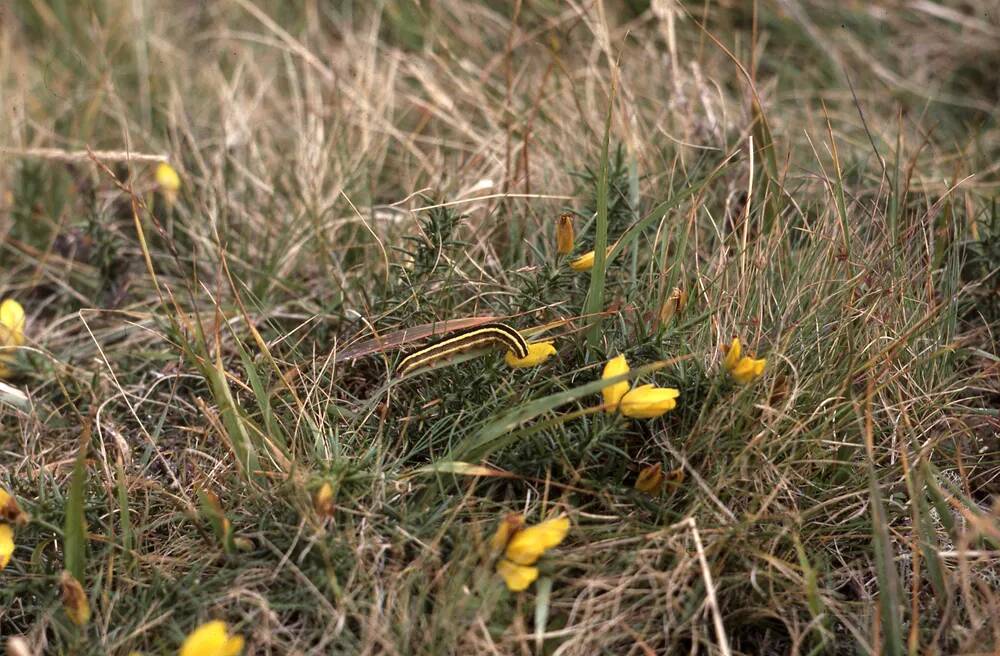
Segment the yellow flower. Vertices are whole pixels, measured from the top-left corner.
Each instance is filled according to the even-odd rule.
[[[163,195],[169,204],[173,204],[176,200],[181,184],[180,176],[177,172],[169,163],[161,162],[157,167],[155,171],[155,181]]]
[[[508,542],[505,554],[506,559],[520,565],[533,565],[545,551],[556,546],[563,541],[569,529],[569,519],[565,517],[559,517],[519,531]]]
[[[8,524],[0,524],[0,570],[4,569],[9,563],[13,554],[15,546],[13,539],[13,530]]]
[[[318,515],[323,518],[333,517],[335,511],[334,494],[332,485],[327,481],[322,484],[315,494],[313,500],[315,510]]]
[[[494,550],[504,549],[504,555],[497,564],[496,570],[503,578],[508,588],[515,592],[522,591],[539,577],[538,569],[533,566],[546,550],[553,548],[562,542],[569,530],[569,519],[565,517],[557,517],[528,528],[523,528],[523,518],[515,513],[504,518],[491,541]]]
[[[570,262],[570,267],[575,271],[581,272],[590,270],[593,266],[595,261],[595,251],[591,250],[580,257]]]
[[[724,366],[736,382],[746,384],[761,376],[765,368],[766,359],[756,359],[746,356],[742,356],[742,347],[738,337],[734,337],[731,345],[722,347],[725,353]]]
[[[634,418],[655,418],[676,407],[676,399],[679,395],[679,390],[672,388],[659,388],[647,383],[633,389],[623,396],[620,403],[620,411],[626,416]]]
[[[510,366],[514,368],[524,368],[536,366],[544,362],[550,357],[556,353],[556,349],[551,341],[546,341],[528,344],[528,355],[523,358],[517,358],[515,354],[511,351],[507,351],[505,358],[505,362]]]
[[[211,621],[200,626],[187,637],[180,650],[179,656],[235,656],[242,651],[244,644],[243,637],[236,635],[229,635],[226,623],[221,621]]]
[[[25,313],[23,308],[16,300],[6,299],[0,305],[0,378],[10,377],[11,369],[7,366],[14,361],[15,355],[11,349],[5,347],[16,347],[24,344]]]
[[[565,255],[569,253],[573,250],[575,235],[574,236],[573,218],[572,214],[564,213],[558,217],[556,229],[557,251],[558,255]]]
[[[22,306],[15,299],[6,299],[0,305],[0,346],[19,346],[24,344],[25,312]]]
[[[661,462],[656,464],[642,468],[634,485],[635,489],[646,493],[652,495],[658,492],[664,480],[664,476]]]
[[[602,391],[606,412],[612,413],[617,410],[619,403],[622,398],[630,389],[630,385],[627,379],[605,387]],[[618,376],[629,372],[629,367],[624,355],[620,354],[607,362],[602,373],[602,379],[606,379]]]
[[[588,271],[593,268],[596,257],[595,251],[591,250],[576,259],[571,261],[570,264],[571,269],[579,272]],[[610,254],[613,248],[613,245],[607,247],[606,253]]]
[[[28,522],[28,516],[19,506],[16,500],[4,489],[0,487],[0,520],[13,523],[17,525],[22,525]]]
[[[78,626],[84,626],[90,621],[91,611],[86,594],[78,580],[68,571],[63,571],[60,580],[61,597],[65,612],[72,622]]]
[[[505,559],[501,559],[497,565],[496,570],[504,580],[509,590],[515,592],[519,592],[524,590],[532,584],[539,576],[539,572],[538,567],[519,565]]]

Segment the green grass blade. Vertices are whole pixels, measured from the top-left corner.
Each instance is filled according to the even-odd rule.
[[[121,538],[121,546],[126,553],[130,558],[135,546],[134,535],[129,502],[125,473],[121,463],[117,461],[115,470],[116,474],[116,493],[119,509],[119,519]]]
[[[535,647],[537,653],[542,653],[542,649],[544,644],[544,636],[546,631],[549,614],[551,595],[554,580],[550,577],[542,577],[536,583],[534,616],[535,632]]]
[[[84,510],[87,477],[86,460],[89,447],[90,430],[88,425],[84,429],[72,472],[65,510],[64,533],[64,569],[70,572],[78,581],[83,582],[86,568],[86,526]]]

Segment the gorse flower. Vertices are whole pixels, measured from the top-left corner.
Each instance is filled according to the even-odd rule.
[[[567,212],[558,217],[557,221],[556,230],[557,254],[562,255],[569,254],[573,249],[575,239],[573,223],[573,216]]]
[[[28,515],[22,511],[17,502],[5,489],[0,488],[0,570],[4,569],[9,564],[15,549],[13,524],[22,525],[28,522]]]
[[[4,523],[0,523],[0,570],[4,569],[9,564],[15,548],[13,537],[14,537],[13,530],[10,525]]]
[[[211,621],[200,626],[187,637],[180,650],[179,656],[236,656],[242,651],[244,644],[243,638],[238,635],[230,635],[226,623],[221,621]]]
[[[508,350],[505,356],[505,360],[506,364],[514,368],[524,368],[536,366],[544,362],[557,352],[551,340],[543,342],[529,343],[527,356],[523,358],[518,358],[513,352]]]
[[[635,388],[624,395],[620,402],[619,409],[623,415],[633,418],[655,418],[676,407],[676,400],[681,392],[674,388],[660,388],[650,384],[646,384]]]
[[[333,516],[335,511],[334,492],[331,482],[325,481],[316,492],[313,498],[314,509],[321,518],[328,518]]]
[[[661,463],[657,463],[646,467],[641,470],[634,485],[635,489],[651,495],[658,493],[664,481],[664,476]]]
[[[731,345],[721,347],[725,353],[724,366],[736,382],[746,384],[761,376],[766,366],[766,359],[755,359],[751,357],[742,355],[742,347],[738,337],[734,337]]]
[[[18,525],[22,525],[28,522],[28,516],[19,506],[15,498],[2,488],[0,488],[0,520]]]
[[[497,564],[496,569],[497,573],[503,578],[509,590],[515,592],[519,592],[528,588],[539,577],[539,571],[537,567],[519,565],[505,559],[501,559]]]
[[[24,342],[25,312],[22,306],[15,299],[6,299],[0,305],[0,344],[7,346],[21,346]]]
[[[503,555],[496,565],[496,572],[502,576],[509,590],[516,592],[524,590],[539,577],[539,572],[535,564],[546,551],[558,545],[565,539],[570,526],[569,519],[563,516],[548,520],[531,527],[523,528],[524,519],[519,515],[508,515],[501,522],[491,541],[491,545],[495,551],[503,550]]]
[[[659,315],[660,325],[663,326],[667,325],[674,316],[679,316],[683,311],[687,302],[687,292],[678,287],[674,287],[670,295],[661,307]]]
[[[509,513],[499,524],[495,533],[491,540],[491,547],[494,552],[502,551],[507,545],[514,533],[521,530],[524,525],[524,519],[522,515],[515,513]]]
[[[631,386],[627,380],[624,380],[605,387],[602,391],[606,412],[611,413],[615,412],[618,408],[619,403],[622,397],[627,393]],[[602,373],[602,379],[612,378],[629,372],[629,366],[624,355],[620,354],[607,362]]]
[[[632,389],[628,381],[620,381],[602,389],[605,409],[609,414],[619,410],[623,415],[633,418],[655,418],[676,407],[676,400],[680,394],[679,390],[672,388],[660,388],[650,384],[643,385]],[[619,355],[607,362],[602,374],[602,379],[607,379],[627,373],[630,370],[624,355]]]
[[[0,378],[9,377],[11,373],[9,366],[14,360],[15,356],[12,347],[24,345],[25,312],[22,306],[14,299],[6,299],[0,305]]]
[[[570,262],[570,267],[575,271],[581,272],[591,270],[595,263],[596,255],[594,250],[590,250],[581,256]],[[606,253],[610,253],[613,247],[609,246]]]
[[[570,267],[575,271],[581,272],[591,270],[595,261],[595,252],[592,250],[577,258],[570,262]]]
[[[177,172],[169,163],[161,162],[157,167],[155,171],[155,179],[156,183],[168,204],[173,204],[176,200],[181,184],[180,176]]]
[[[85,591],[79,581],[69,571],[63,571],[60,581],[61,598],[65,612],[72,622],[78,626],[84,626],[90,621],[91,611]]]
[[[524,528],[514,533],[507,545],[505,555],[508,560],[520,565],[530,565],[535,563],[545,551],[556,546],[562,542],[566,535],[570,526],[568,517],[559,517],[543,522],[535,526]]]

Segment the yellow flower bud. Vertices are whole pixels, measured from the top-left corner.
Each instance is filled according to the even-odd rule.
[[[316,492],[313,499],[314,507],[317,514],[322,518],[328,518],[333,516],[335,512],[334,493],[332,485],[328,482],[324,482]]]
[[[157,167],[155,171],[155,180],[158,187],[166,200],[168,204],[173,204],[176,200],[181,184],[180,176],[177,172],[169,163],[161,162]]]
[[[565,213],[559,216],[557,220],[556,231],[557,253],[561,255],[569,254],[573,249],[575,237],[573,223],[573,214]]]
[[[687,301],[687,293],[678,287],[675,287],[661,308],[659,316],[661,326],[665,326],[675,315],[679,316],[683,311]]]
[[[63,571],[60,580],[61,597],[64,610],[71,621],[78,626],[83,627],[90,621],[91,611],[85,591],[79,581],[69,571]]]

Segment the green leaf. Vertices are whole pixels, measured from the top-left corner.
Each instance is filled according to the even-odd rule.
[[[905,653],[904,638],[905,633],[902,623],[902,611],[900,599],[900,590],[893,549],[888,526],[888,521],[879,486],[875,476],[874,465],[869,457],[869,487],[872,518],[872,539],[877,578],[879,585],[879,600],[881,615],[884,653],[889,656],[901,656]]]
[[[70,572],[78,581],[83,582],[86,565],[86,526],[84,512],[85,495],[87,478],[86,459],[89,448],[90,428],[87,424],[83,430],[71,478],[65,512],[64,531],[64,569]]]

